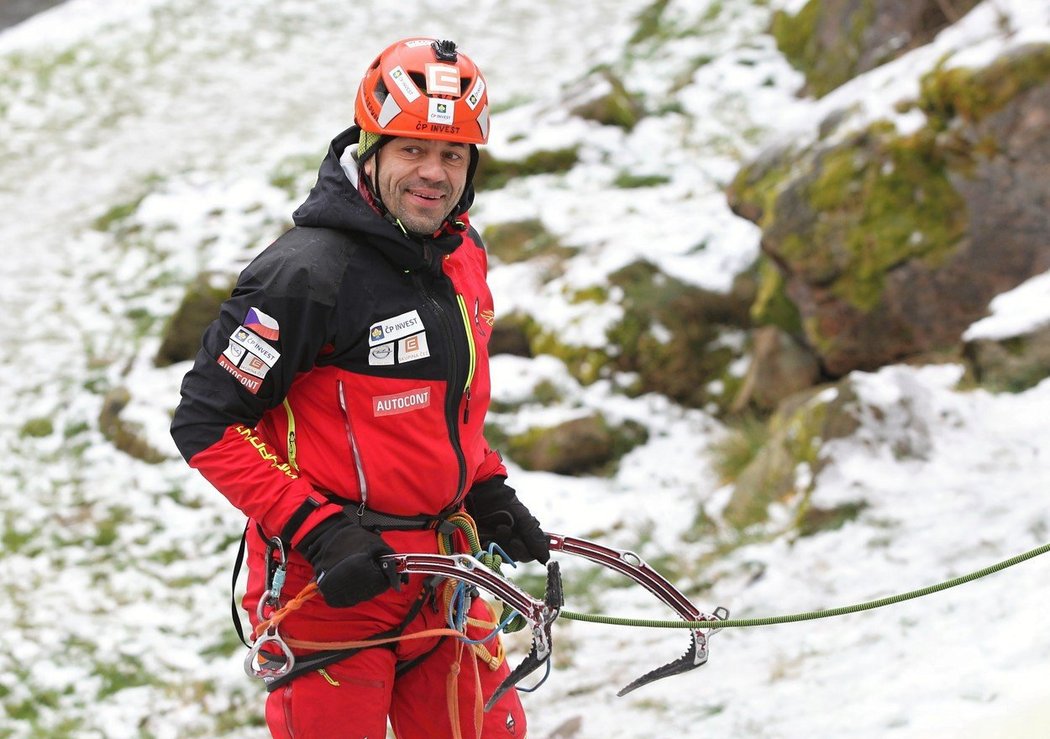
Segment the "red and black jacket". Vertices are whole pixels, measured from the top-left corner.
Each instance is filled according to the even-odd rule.
[[[492,297],[486,283],[487,259],[480,237],[465,218],[472,190],[461,200],[456,224],[430,240],[407,236],[369,205],[341,169],[339,159],[347,145],[356,140],[356,128],[334,139],[309,198],[294,214],[295,226],[270,245],[243,271],[232,294],[203,336],[202,348],[184,382],[170,431],[181,452],[216,488],[271,536],[280,534],[309,498],[321,504],[297,529],[292,544],[317,523],[340,510],[339,502],[365,503],[369,509],[400,516],[435,515],[456,506],[473,484],[506,472],[499,457],[483,439],[483,426],[490,395],[487,345],[494,320]]]

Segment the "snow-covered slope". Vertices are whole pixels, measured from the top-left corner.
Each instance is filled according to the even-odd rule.
[[[1006,45],[1050,38],[1050,9],[1027,0],[990,0],[933,43],[815,103],[792,96],[800,81],[763,33],[772,7],[747,0],[671,0],[663,18],[689,34],[628,46],[645,0],[405,3],[323,0],[73,0],[0,34],[0,348],[0,401],[10,417],[0,437],[7,470],[0,480],[0,579],[8,616],[0,646],[0,737],[261,737],[262,688],[244,677],[228,618],[228,577],[243,519],[179,459],[166,433],[184,365],[158,369],[151,365],[163,325],[189,281],[204,269],[228,275],[284,228],[330,138],[350,123],[356,79],[381,45],[412,32],[455,38],[486,71],[495,104],[492,150],[500,158],[579,143],[582,162],[566,175],[535,177],[480,196],[474,216],[479,225],[534,216],[578,251],[563,276],[546,283],[530,265],[498,266],[491,275],[499,313],[522,307],[573,343],[600,343],[611,312],[579,309],[568,297],[642,255],[692,283],[719,290],[757,254],[758,231],[729,212],[720,190],[741,161],[782,136],[809,136],[829,109],[860,100],[864,116],[890,115],[896,99],[910,95],[918,74],[946,53],[977,62]],[[519,423],[547,423],[593,408],[649,426],[651,440],[625,458],[613,478],[569,478],[512,469],[515,485],[551,531],[591,536],[668,563],[701,607],[727,606],[735,617],[768,616],[865,601],[961,575],[1050,541],[1050,384],[1014,396],[955,390],[958,367],[895,367],[853,377],[868,419],[855,436],[828,445],[833,458],[817,480],[814,503],[868,502],[861,517],[839,530],[801,539],[767,537],[714,558],[720,540],[685,538],[700,510],[715,520],[728,495],[711,469],[709,449],[725,432],[718,420],[651,395],[628,400],[604,382],[581,388],[554,359],[495,358],[495,394],[511,401],[545,377],[564,389],[563,403],[520,410]],[[825,621],[723,632],[714,636],[708,666],[617,699],[615,689],[685,649],[685,633],[560,622],[555,629],[556,667],[545,686],[524,698],[535,737],[1046,737],[1050,639],[1045,627],[1050,561],[1039,558],[982,581],[883,610]],[[588,72],[603,62],[614,66],[658,114],[628,134],[570,117],[563,100],[594,81]],[[571,609],[667,618],[652,598],[634,588],[583,589],[588,568],[565,562]],[[167,461],[146,465],[116,450],[97,426],[105,396],[121,386],[131,394],[122,418],[138,424]],[[1027,292],[997,302],[997,334],[1046,318]],[[668,175],[663,186],[623,189],[613,184],[620,172]]]

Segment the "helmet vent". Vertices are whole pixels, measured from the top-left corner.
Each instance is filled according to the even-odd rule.
[[[440,40],[432,43],[437,60],[441,61],[454,62],[458,61],[458,54],[455,42],[448,40]]]

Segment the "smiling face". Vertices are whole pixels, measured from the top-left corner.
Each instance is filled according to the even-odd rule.
[[[431,234],[437,231],[459,201],[465,189],[470,159],[469,146],[461,143],[400,137],[392,140],[364,163],[364,171],[377,187],[381,198],[388,211],[409,231],[422,234]],[[373,175],[378,165],[378,183]]]

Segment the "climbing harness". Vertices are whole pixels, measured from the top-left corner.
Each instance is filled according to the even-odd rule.
[[[577,556],[620,573],[646,589],[677,614],[678,620],[640,619],[577,613],[563,609],[564,597],[559,563],[553,559],[547,563],[546,587],[543,599],[532,596],[500,573],[502,562],[513,564],[500,550],[482,551],[471,518],[459,512],[448,517],[450,523],[464,533],[471,554],[452,552],[450,532],[442,532],[441,554],[399,553],[382,557],[381,566],[393,568],[400,575],[421,574],[445,580],[449,616],[447,629],[435,629],[410,635],[386,634],[358,642],[345,642],[335,645],[281,639],[277,627],[281,619],[316,593],[316,583],[312,583],[264,622],[260,615],[256,638],[245,664],[248,675],[272,682],[293,668],[296,658],[290,649],[363,648],[405,639],[439,635],[456,637],[462,643],[474,646],[491,640],[499,633],[526,627],[531,630],[532,642],[530,652],[489,698],[483,710],[487,711],[508,691],[544,665],[549,673],[553,647],[551,629],[556,618],[603,624],[657,628],[687,628],[690,632],[690,646],[682,656],[635,679],[616,693],[619,697],[654,681],[693,670],[708,662],[710,637],[721,629],[773,625],[831,617],[869,610],[928,595],[990,575],[1050,551],[1049,543],[991,566],[935,585],[886,598],[843,607],[775,617],[730,620],[728,610],[719,606],[711,614],[701,611],[679,590],[633,551],[613,548],[584,539],[547,532],[551,551]],[[460,600],[467,585],[485,591],[503,603],[503,615],[493,620],[491,633],[479,640],[467,639],[461,614],[465,612]],[[256,662],[261,649],[268,646],[284,664],[274,673]],[[281,596],[276,580],[264,596],[271,606]],[[283,553],[277,558],[270,557],[280,571]]]
[[[292,647],[323,650],[332,655],[390,643],[403,639],[437,635],[457,637],[461,641],[475,644],[493,639],[501,632],[526,627],[532,632],[531,650],[485,703],[486,712],[509,690],[544,665],[549,672],[553,647],[550,627],[563,611],[564,599],[559,562],[548,561],[544,598],[536,598],[499,573],[501,563],[509,560],[503,552],[481,550],[472,521],[464,514],[454,514],[448,519],[464,533],[472,553],[401,553],[382,557],[381,566],[394,568],[398,575],[421,574],[445,579],[454,602],[457,591],[464,583],[487,592],[503,603],[504,612],[491,632],[482,640],[468,640],[456,614],[464,612],[461,604],[449,606],[449,627],[405,636],[394,632],[355,642],[317,643],[282,638],[277,627],[284,618],[318,592],[314,582],[267,619],[260,600],[255,639],[244,662],[246,674],[272,684],[308,669],[317,669],[313,654],[306,658],[309,666],[297,665]],[[728,616],[728,611],[719,607],[712,616],[699,610],[682,593],[634,552],[607,547],[588,540],[548,533],[551,550],[581,557],[619,572],[645,587],[686,621],[692,623],[690,648],[683,656],[636,679],[619,692],[620,696],[655,680],[693,670],[708,661],[708,637],[717,630],[716,624]],[[273,604],[275,586],[263,595],[268,604]],[[450,535],[443,534],[442,552],[450,547]]]

